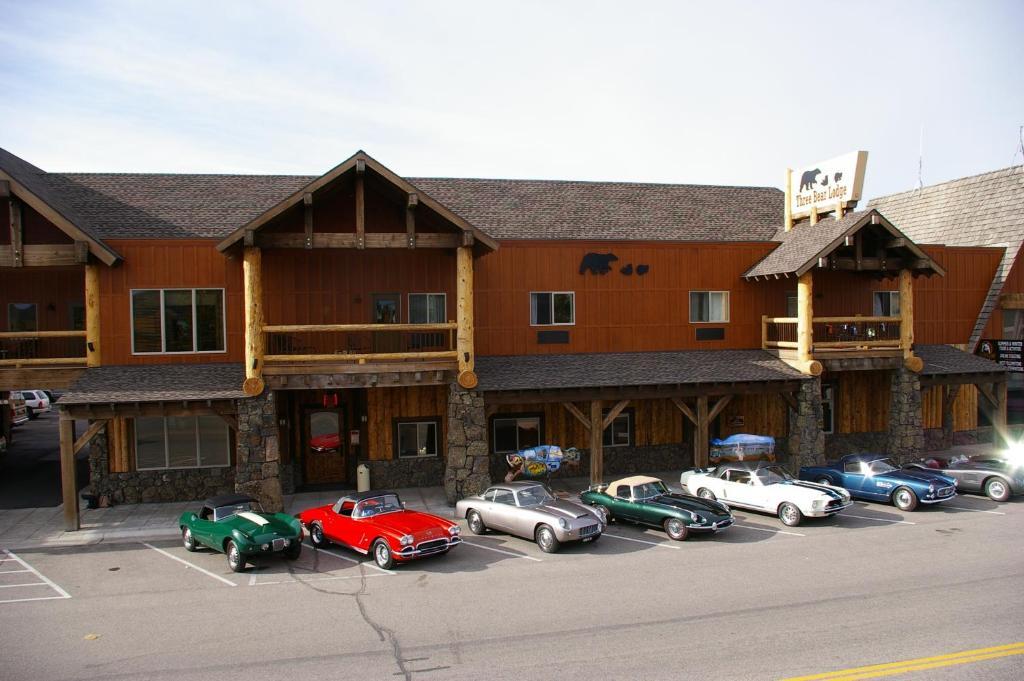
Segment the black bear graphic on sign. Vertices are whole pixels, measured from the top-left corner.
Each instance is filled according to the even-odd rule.
[[[820,169],[815,169],[806,171],[802,174],[801,179],[800,191],[811,190],[816,182],[817,176],[821,173]]]
[[[583,258],[579,268],[579,273],[584,274],[588,272],[598,275],[604,275],[611,271],[611,263],[618,260],[617,256],[611,253],[586,253]]]

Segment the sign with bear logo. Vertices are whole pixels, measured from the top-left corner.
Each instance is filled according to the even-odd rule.
[[[809,215],[815,207],[819,213],[832,212],[841,201],[844,208],[853,202],[860,201],[868,152],[864,151],[856,151],[794,171],[790,178],[789,196],[792,216],[796,218]]]

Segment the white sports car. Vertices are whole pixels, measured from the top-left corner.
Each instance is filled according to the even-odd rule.
[[[712,469],[693,469],[683,472],[679,482],[692,493],[706,499],[719,500],[729,505],[777,515],[786,526],[797,526],[805,517],[824,517],[833,515],[850,506],[852,502],[849,493],[845,489],[797,480],[777,464],[763,461],[729,462]]]

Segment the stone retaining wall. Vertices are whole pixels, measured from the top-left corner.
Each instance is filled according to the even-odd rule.
[[[278,512],[283,511],[282,486],[280,476],[278,429],[274,393],[266,389],[261,396],[237,400],[238,418],[238,431],[237,435],[235,492],[248,494],[260,501],[266,512]]]
[[[825,435],[826,460],[834,460],[846,454],[863,453],[876,453],[887,454],[889,434],[886,430],[882,432],[854,433],[834,433]]]
[[[444,482],[445,492],[449,503],[453,504],[459,499],[484,491],[490,484],[489,458],[486,437],[486,414],[482,395],[476,391],[464,389],[454,382],[449,389],[447,420],[447,449]]]

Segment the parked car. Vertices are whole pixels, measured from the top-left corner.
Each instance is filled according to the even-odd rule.
[[[460,500],[456,505],[456,518],[466,518],[470,530],[475,534],[483,534],[490,528],[537,542],[543,552],[555,553],[563,543],[578,541],[595,541],[600,537],[605,525],[605,516],[593,507],[565,499],[557,499],[539,482],[519,481],[492,486],[483,493]]]
[[[29,421],[29,417],[25,402],[21,395],[21,391],[13,391],[9,393],[8,404],[10,409],[12,426],[20,426]]]
[[[852,504],[851,495],[844,490],[825,485],[800,482],[777,464],[762,461],[729,462],[712,469],[698,468],[683,472],[680,482],[691,492],[702,498],[712,500],[719,499],[730,505],[777,515],[786,526],[796,526],[806,517],[828,517],[840,512]]]
[[[1009,461],[985,455],[974,457],[953,454],[944,456],[935,455],[905,465],[903,469],[913,471],[921,470],[940,473],[954,479],[958,492],[983,493],[994,501],[1001,502],[1009,500],[1013,495],[1024,493],[1024,467],[1015,466]]]
[[[185,550],[194,551],[203,546],[225,553],[230,568],[237,573],[243,571],[247,562],[254,558],[282,554],[289,560],[296,560],[301,554],[303,530],[298,520],[285,513],[265,513],[258,502],[250,496],[242,494],[227,494],[206,499],[198,512],[186,512],[178,519]]]
[[[22,390],[20,393],[25,403],[29,419],[35,419],[41,413],[46,413],[50,411],[50,400],[44,392],[39,390]]]
[[[601,509],[608,522],[619,520],[662,528],[671,539],[679,541],[685,540],[691,532],[702,533],[712,533],[728,527],[734,522],[731,512],[727,506],[712,499],[703,499],[690,495],[671,492],[660,479],[646,476],[633,476],[592,487],[580,495],[583,502]]]
[[[446,553],[461,542],[459,526],[451,521],[431,514],[406,509],[396,493],[387,491],[369,491],[343,496],[335,504],[316,507],[300,512],[297,517],[308,530],[314,547],[323,547],[332,542],[346,546],[364,554],[371,554],[377,565],[386,570],[397,564],[432,555]]]
[[[851,454],[823,466],[809,466],[800,469],[800,479],[844,488],[855,498],[871,501],[891,503],[903,511],[913,511],[919,503],[930,504],[950,500],[956,496],[956,480],[937,471],[900,469],[882,454]]]

